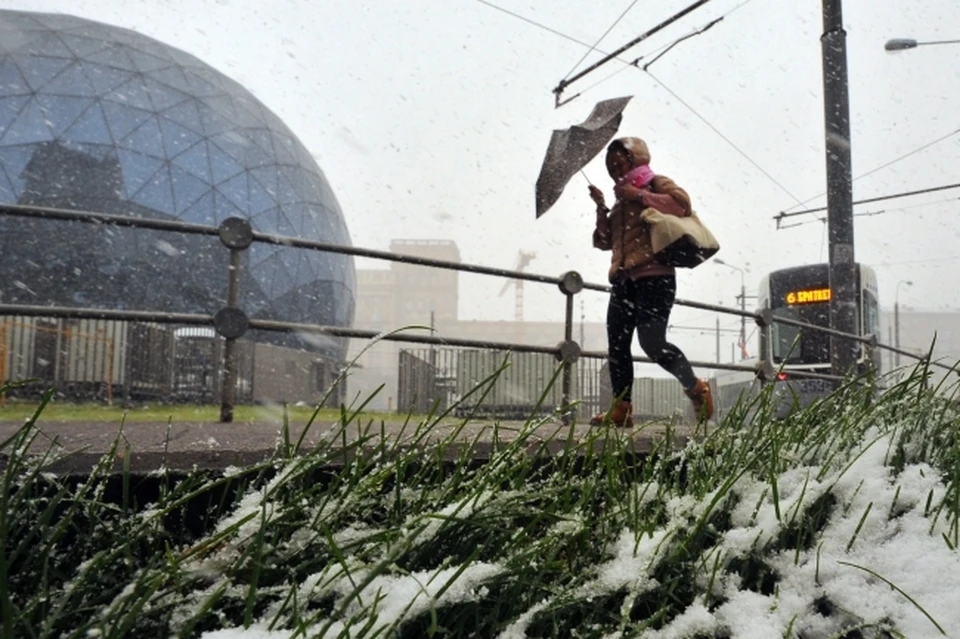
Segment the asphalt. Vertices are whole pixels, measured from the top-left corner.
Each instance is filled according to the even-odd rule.
[[[128,422],[122,426],[108,422],[55,422],[40,419],[30,433],[29,453],[40,455],[53,451],[58,459],[46,469],[58,474],[86,474],[113,449],[113,471],[128,468],[132,473],[145,474],[162,469],[187,472],[197,470],[222,471],[230,467],[243,467],[269,459],[285,441],[279,424],[266,422]],[[335,466],[356,453],[414,448],[442,450],[446,459],[451,461],[467,454],[477,461],[488,460],[497,450],[514,443],[524,427],[523,422],[466,422],[453,420],[418,431],[416,423],[356,421],[345,428],[334,422],[314,423],[304,432],[306,424],[294,422],[289,425],[289,441],[296,442],[303,436],[302,450],[309,450],[324,443],[332,452],[330,465]],[[536,426],[522,444],[530,454],[554,454],[572,446],[580,453],[588,446],[603,447],[607,432],[615,438],[629,438],[636,454],[647,453],[669,436],[676,446],[683,446],[695,432],[690,426],[657,423],[639,424],[629,430],[547,422]],[[0,422],[0,442],[6,442],[24,426],[21,422]],[[6,466],[8,445],[0,449],[0,466]]]

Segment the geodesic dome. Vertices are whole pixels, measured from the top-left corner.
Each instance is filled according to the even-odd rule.
[[[215,225],[232,216],[246,218],[256,230],[349,246],[350,240],[341,209],[323,173],[300,141],[272,112],[243,87],[191,55],[132,31],[66,15],[0,11],[0,201],[134,215]],[[0,302],[214,313],[225,302],[228,255],[217,239],[132,229],[105,229],[78,223],[30,220],[0,216]],[[352,257],[255,243],[246,253],[240,303],[251,317],[347,326],[353,321],[355,275]]]

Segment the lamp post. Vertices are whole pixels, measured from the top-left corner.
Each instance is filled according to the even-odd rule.
[[[912,286],[914,282],[906,280],[902,280],[897,283],[895,294],[894,321],[895,345],[898,350],[900,347],[900,330],[899,307],[899,294],[900,286],[904,284],[908,286]],[[896,364],[895,365],[899,368],[901,361],[901,355],[897,351],[895,360]]]
[[[741,280],[741,289],[739,297],[741,311],[745,313],[745,302],[746,298],[745,287],[745,269],[726,262],[719,258],[714,258],[714,263],[725,266],[739,272]],[[741,325],[740,336],[741,352],[745,349],[746,343],[746,332],[745,334],[746,319],[745,315],[741,315]]]
[[[893,52],[916,48],[922,46],[937,45],[960,44],[960,40],[945,40],[920,42],[914,39],[902,38],[895,38],[887,41],[884,46],[885,50],[889,52]]]

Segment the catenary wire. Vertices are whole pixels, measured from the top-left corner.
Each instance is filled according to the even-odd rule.
[[[565,80],[576,71],[576,70],[597,47],[600,43],[622,20],[626,15],[636,4],[639,0],[634,0],[620,15],[613,23],[582,56],[564,77]]]
[[[490,7],[550,33],[559,37],[587,48],[593,46],[586,42],[522,15],[504,8],[486,0],[476,0],[480,3]],[[607,53],[599,49],[594,49],[600,53],[607,55]],[[629,63],[621,58],[616,58],[627,65]]]
[[[960,198],[947,198],[918,204],[874,211],[869,211],[854,213],[854,217],[863,217],[874,216],[891,213],[905,212],[910,210],[938,205],[959,202]],[[793,228],[816,222],[826,223],[828,219],[824,216],[818,216],[812,219],[810,219],[779,227],[783,229]]]
[[[722,133],[710,122],[648,70],[644,71],[675,98],[743,157],[783,191],[799,202],[798,198],[750,157],[731,140]],[[589,48],[591,45],[547,26],[498,6],[486,0],[477,0],[483,4],[501,11],[539,28],[546,30],[555,35]],[[724,15],[730,15],[753,0],[745,0]],[[616,58],[626,64],[625,68],[632,66],[639,69],[636,63],[643,57],[641,57],[632,62],[627,62],[621,59]]]
[[[799,202],[799,198],[748,155],[738,146],[715,126],[661,80],[655,76],[649,71],[645,71],[645,73],[699,119],[709,128],[735,150],[760,172],[785,193],[792,197]]]
[[[743,0],[740,4],[708,23],[704,26],[694,30],[689,33],[636,58],[629,62],[622,60],[624,66],[581,90],[575,97],[582,95],[611,79],[625,70],[630,67],[639,67],[639,62],[650,56],[654,56],[654,59],[647,63],[643,70],[646,70],[651,64],[664,55],[675,46],[688,39],[695,36],[700,35],[753,0]]]
[[[868,171],[852,178],[853,183],[863,178],[878,172],[952,137],[960,133],[960,127],[931,141],[915,149]],[[812,201],[824,196],[826,193],[825,191],[810,197],[797,204],[786,208],[782,213],[788,212],[792,215],[801,213],[791,211],[796,207],[805,205]],[[827,210],[825,207],[815,210]]]
[[[960,188],[960,183],[952,184],[901,192],[854,201],[852,205],[857,205],[871,203],[936,192],[958,188]],[[827,206],[791,212],[782,211],[774,218],[779,223],[782,219],[799,215],[828,211]]]

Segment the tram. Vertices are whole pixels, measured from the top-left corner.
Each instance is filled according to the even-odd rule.
[[[783,416],[796,405],[804,406],[829,393],[833,388],[828,380],[804,377],[799,373],[816,373],[827,374],[831,372],[830,345],[832,337],[825,332],[774,321],[769,331],[760,333],[758,356],[740,363],[751,366],[758,372],[728,371],[720,373],[715,378],[718,408],[721,416],[741,398],[746,400],[760,392],[761,382],[757,374],[765,361],[771,363],[776,371],[774,394],[778,403],[778,415]],[[830,303],[833,293],[830,285],[829,264],[821,263],[780,269],[770,272],[761,279],[757,293],[758,310],[770,309],[773,317],[797,320],[821,327],[830,327]],[[856,323],[860,335],[879,335],[880,319],[876,273],[871,267],[859,263],[855,265],[856,281]],[[879,374],[880,359],[874,347],[860,342],[856,362],[857,372],[863,374],[869,367]]]

